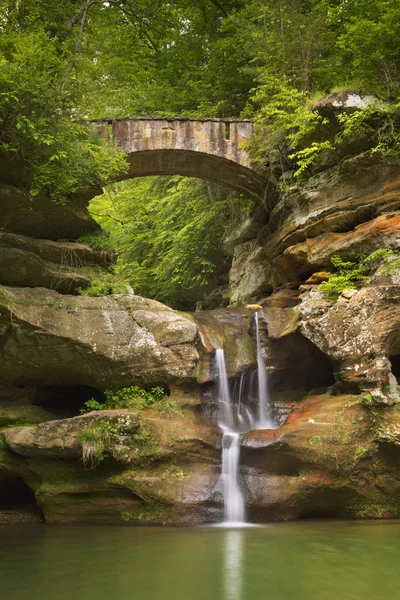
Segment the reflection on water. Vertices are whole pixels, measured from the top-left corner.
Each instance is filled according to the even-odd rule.
[[[158,600],[309,600],[395,600],[399,597],[400,581],[400,522],[395,522],[303,522],[274,524],[256,528],[185,528],[10,526],[0,526],[0,600]]]
[[[224,596],[223,600],[240,600],[242,596],[242,572],[243,550],[243,534],[241,529],[225,530],[224,557],[224,574],[223,578],[224,582]]]

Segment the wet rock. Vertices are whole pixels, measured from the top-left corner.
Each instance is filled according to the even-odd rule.
[[[371,516],[397,516],[394,507],[400,503],[400,480],[397,475],[395,463],[382,454],[375,442],[376,436],[383,435],[374,424],[375,419],[398,419],[396,411],[386,415],[382,413],[374,417],[364,403],[362,396],[320,396],[311,396],[296,406],[285,424],[278,430],[253,431],[244,436],[241,455],[246,493],[251,515],[258,520],[284,520],[309,517],[317,518],[322,516],[360,518]],[[379,481],[376,486],[377,472]]]
[[[213,428],[198,423],[191,411],[185,411],[182,415],[166,414],[159,415],[156,410],[147,409],[139,413],[121,409],[98,411],[70,419],[64,419],[28,428],[23,427],[7,430],[4,434],[5,444],[17,455],[25,457],[25,470],[29,475],[47,523],[160,523],[188,524],[215,519],[213,495],[219,476],[219,453],[215,443],[220,434]],[[82,462],[89,446],[100,457],[94,464]],[[86,436],[84,432],[97,432],[95,442]]]

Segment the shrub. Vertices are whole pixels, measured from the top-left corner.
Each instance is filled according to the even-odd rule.
[[[125,285],[119,282],[113,282],[99,279],[95,279],[91,281],[90,285],[85,288],[81,288],[81,287],[77,289],[79,295],[93,297],[101,297],[114,294],[126,294],[127,290]]]
[[[393,250],[385,248],[381,248],[376,250],[372,253],[364,260],[364,264],[372,266],[375,266],[393,256],[395,256],[395,252]]]
[[[92,398],[85,402],[84,406],[85,407],[80,409],[80,414],[85,414],[92,411],[101,410],[105,409],[105,404],[99,402],[93,398]]]
[[[354,288],[356,283],[365,282],[367,270],[363,267],[354,262],[348,261],[344,261],[338,256],[333,256],[331,261],[337,272],[330,275],[329,279],[321,284],[320,290],[331,299],[337,299],[338,297],[345,289]]]
[[[331,299],[336,300],[342,292],[346,289],[362,286],[366,284],[370,281],[370,277],[380,266],[385,264],[387,260],[397,255],[392,249],[381,248],[376,250],[359,263],[348,261],[343,261],[340,256],[332,256],[331,262],[336,271],[330,275],[327,281],[323,282],[320,286],[320,291]]]
[[[138,386],[130,386],[117,391],[106,390],[105,393],[106,402],[100,403],[93,398],[89,400],[84,404],[84,408],[79,411],[84,414],[93,410],[113,409],[122,408],[127,408],[139,411],[154,404],[164,400],[167,394],[162,387],[157,387],[151,388],[149,392]]]

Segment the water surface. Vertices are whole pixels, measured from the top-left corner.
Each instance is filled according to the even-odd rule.
[[[0,526],[0,575],[2,600],[155,600],[305,600],[384,600],[400,597],[400,523],[391,521],[381,522],[303,522],[269,525],[257,528],[239,529],[207,528],[97,527],[49,526]]]

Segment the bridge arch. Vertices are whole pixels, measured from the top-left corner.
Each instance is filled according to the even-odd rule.
[[[128,157],[129,171],[116,179],[120,180],[151,175],[181,175],[200,178],[217,182],[230,187],[256,201],[264,201],[268,180],[252,168],[249,157],[241,143],[252,134],[252,125],[250,121],[229,119],[155,118],[141,117],[98,121],[94,124],[103,137],[111,139],[122,148]]]

